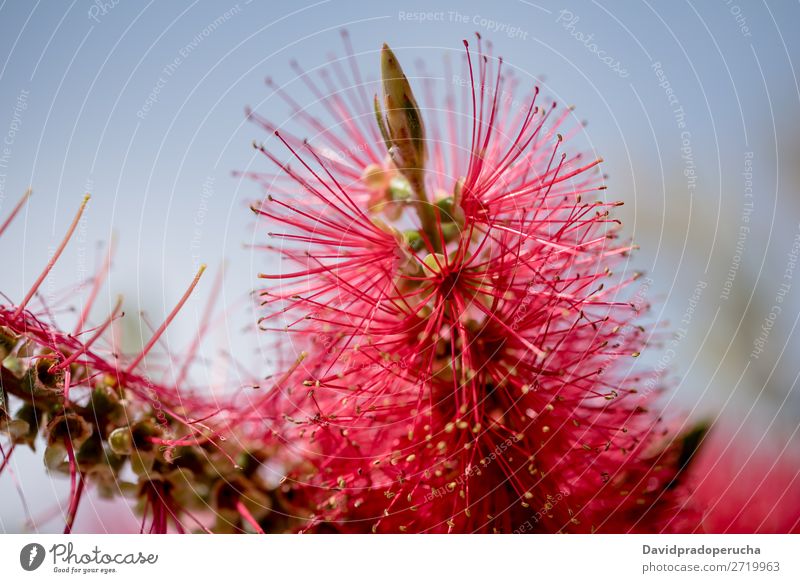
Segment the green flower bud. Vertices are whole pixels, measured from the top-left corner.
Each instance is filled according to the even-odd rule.
[[[426,159],[425,133],[423,121],[417,103],[407,79],[396,57],[385,42],[381,52],[381,69],[385,112],[377,111],[379,125],[395,165],[404,173],[408,171],[415,173],[421,172],[424,167]]]
[[[421,251],[425,246],[423,238],[417,230],[407,230],[403,232],[403,237],[408,247],[415,251]]]
[[[120,427],[113,430],[108,437],[108,442],[109,446],[114,453],[121,456],[131,455],[133,451],[133,437],[129,428],[127,427]]]
[[[446,264],[446,259],[444,255],[437,253],[432,253],[434,254],[429,254],[423,259],[423,263],[426,270],[431,273],[436,274],[440,273],[444,268]]]
[[[94,434],[81,445],[76,454],[76,459],[81,471],[86,471],[103,462],[105,457],[105,453],[102,440],[99,435]]]
[[[408,81],[396,57],[385,42],[381,51],[381,69],[383,93],[383,105],[376,94],[374,101],[376,120],[392,161],[402,176],[407,180],[410,192],[414,194],[418,203],[414,207],[420,219],[422,229],[426,232],[436,250],[439,246],[439,241],[436,235],[436,218],[425,191],[424,174],[427,156],[424,124],[421,113]],[[392,192],[393,200],[406,200],[394,198],[397,193]]]

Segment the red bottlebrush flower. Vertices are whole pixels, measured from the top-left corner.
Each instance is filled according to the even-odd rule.
[[[793,438],[780,445],[772,437],[755,435],[751,429],[743,428],[737,431],[723,426],[712,432],[700,453],[690,473],[693,490],[689,503],[704,510],[701,525],[688,528],[686,532],[731,533],[749,534],[754,533],[800,533],[800,461]]]
[[[35,448],[43,440],[45,466],[52,472],[66,474],[70,481],[69,498],[63,506],[64,533],[71,532],[81,502],[88,491],[98,496],[130,495],[137,499],[142,518],[142,533],[185,532],[190,527],[203,531],[242,532],[284,531],[292,528],[298,516],[307,517],[300,497],[288,497],[283,486],[263,474],[263,464],[284,465],[283,456],[272,441],[226,443],[224,433],[230,433],[238,411],[235,402],[215,402],[192,385],[186,376],[205,328],[201,328],[184,359],[175,354],[166,355],[168,367],[161,368],[164,355],[148,357],[146,373],[139,367],[190,295],[204,270],[203,266],[180,301],[139,354],[126,356],[107,334],[121,315],[121,299],[98,327],[86,325],[91,305],[110,265],[110,253],[102,271],[92,280],[88,301],[72,333],[65,332],[55,323],[50,305],[37,306],[36,291],[68,243],[86,205],[87,197],[67,230],[67,234],[20,305],[0,304],[0,476],[12,472],[9,460],[20,445]],[[0,235],[28,197],[28,192],[0,228]]]
[[[382,89],[373,106],[381,138],[365,122],[371,109],[349,44],[353,91],[339,92],[323,74],[327,95],[304,72],[297,70],[334,120],[332,128],[288,99],[300,120],[317,135],[304,142],[251,113],[295,159],[292,167],[268,144],[259,148],[278,168],[278,174],[249,173],[271,193],[254,211],[265,219],[279,245],[264,247],[284,258],[277,273],[262,276],[275,283],[263,291],[263,328],[285,332],[294,344],[297,360],[280,375],[261,407],[283,400],[284,416],[269,427],[315,469],[290,475],[298,490],[316,492],[317,511],[308,528],[386,532],[647,531],[671,528],[677,493],[677,447],[648,408],[657,394],[636,392],[643,376],[631,371],[630,361],[646,344],[647,332],[633,322],[642,306],[629,290],[638,276],[613,273],[632,246],[617,242],[619,223],[608,215],[617,203],[598,199],[597,159],[587,163],[561,152],[570,110],[538,106],[539,89],[531,90],[522,109],[514,106],[518,84],[483,47],[479,36],[475,64],[467,44],[465,115],[452,91],[440,102],[429,85],[421,108],[393,52],[385,45],[381,53]]]

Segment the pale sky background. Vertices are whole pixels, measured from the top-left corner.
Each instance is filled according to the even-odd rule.
[[[288,109],[264,84],[265,76],[287,84],[300,103],[312,101],[287,63],[296,57],[307,70],[324,64],[330,52],[343,53],[339,29],[349,29],[364,76],[375,79],[381,42],[388,41],[405,64],[422,57],[435,73],[444,54],[461,56],[461,39],[479,31],[520,75],[542,79],[547,93],[577,106],[576,115],[590,123],[571,148],[591,149],[604,157],[610,197],[627,202],[620,210],[627,231],[641,247],[631,264],[652,276],[652,318],[671,322],[674,328],[688,315],[685,338],[648,358],[663,359],[676,385],[670,406],[700,416],[720,416],[785,443],[800,420],[798,381],[800,271],[789,270],[792,248],[800,233],[800,92],[794,64],[800,57],[798,2],[559,2],[430,0],[423,2],[149,2],[76,0],[70,3],[3,1],[0,10],[0,219],[29,185],[35,190],[29,206],[0,242],[4,268],[0,290],[18,302],[46,262],[87,189],[93,195],[84,223],[47,284],[54,295],[88,277],[102,258],[102,245],[116,232],[118,248],[114,268],[94,315],[101,318],[116,293],[124,293],[132,321],[140,309],[156,324],[179,298],[202,260],[211,270],[164,340],[181,350],[191,341],[214,276],[223,261],[229,262],[222,303],[236,314],[231,325],[216,328],[204,354],[229,346],[254,370],[268,370],[270,355],[243,327],[252,319],[240,302],[268,264],[262,253],[244,248],[254,237],[248,203],[260,195],[255,185],[231,177],[234,169],[268,169],[266,162],[254,156],[250,143],[268,137],[243,119],[246,104],[278,122],[285,121]],[[31,508],[57,508],[68,480],[43,474],[39,454],[20,453],[10,466]],[[27,512],[8,473],[0,478],[0,531],[21,532]],[[750,355],[775,306],[780,307],[759,358]],[[752,209],[745,224],[745,163],[752,160]],[[677,120],[663,85],[666,78],[686,118]],[[48,522],[32,510],[36,530],[61,530],[59,519]],[[98,529],[95,507],[85,506],[84,527]],[[685,175],[689,147],[697,182]],[[782,282],[790,285],[782,302],[776,299]],[[217,371],[198,372],[209,384]],[[597,51],[619,65],[604,65]]]

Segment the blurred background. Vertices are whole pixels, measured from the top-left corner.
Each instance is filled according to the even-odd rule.
[[[281,124],[290,110],[263,82],[267,76],[284,85],[302,105],[315,101],[288,63],[296,57],[307,71],[324,65],[332,52],[343,53],[340,29],[349,30],[362,72],[372,80],[377,76],[380,44],[386,40],[405,64],[421,59],[448,84],[439,66],[444,55],[462,59],[462,40],[479,31],[525,83],[540,82],[546,95],[576,107],[574,116],[589,123],[569,147],[592,151],[604,158],[609,198],[626,201],[618,211],[628,233],[641,247],[628,266],[650,275],[651,320],[667,324],[675,334],[647,356],[675,386],[664,405],[697,418],[721,419],[747,440],[792,450],[800,416],[798,319],[800,315],[800,87],[794,65],[800,54],[795,26],[800,20],[800,4],[719,0],[708,2],[465,2],[435,0],[361,3],[335,0],[280,2],[132,2],[125,0],[75,0],[70,3],[2,2],[0,17],[0,219],[6,216],[29,185],[35,191],[28,205],[0,241],[3,270],[1,292],[18,302],[46,263],[86,191],[93,196],[78,232],[47,282],[45,291],[61,301],[96,272],[113,237],[117,248],[111,275],[93,314],[102,318],[118,292],[125,295],[125,311],[156,326],[181,296],[201,261],[211,270],[164,339],[165,344],[184,350],[205,316],[204,307],[215,274],[226,264],[221,304],[232,313],[228,325],[215,327],[204,351],[209,364],[199,375],[211,385],[227,382],[228,371],[214,364],[213,353],[228,350],[253,369],[269,369],[270,353],[246,328],[253,320],[246,294],[258,285],[256,274],[267,268],[263,253],[247,248],[265,237],[254,228],[248,204],[261,195],[255,184],[234,177],[233,170],[268,170],[250,143],[268,137],[245,119],[245,105]],[[38,454],[19,451],[0,481],[0,532],[58,531],[68,480],[46,474]],[[76,530],[139,530],[128,507],[93,501],[83,506]],[[150,337],[147,325],[127,317],[126,340],[133,347]]]

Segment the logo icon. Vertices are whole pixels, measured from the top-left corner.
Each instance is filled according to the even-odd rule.
[[[44,560],[46,553],[44,547],[37,543],[31,543],[24,546],[20,552],[20,563],[23,569],[27,571],[33,571],[40,567]]]

